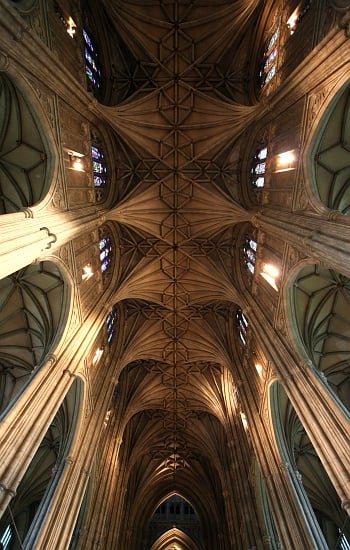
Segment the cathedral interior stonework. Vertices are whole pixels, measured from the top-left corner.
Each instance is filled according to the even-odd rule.
[[[350,0],[0,0],[0,550],[350,550],[350,61]]]

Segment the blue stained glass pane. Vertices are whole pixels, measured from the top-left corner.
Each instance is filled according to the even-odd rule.
[[[106,271],[110,264],[110,258],[108,258],[104,260],[101,264],[101,271],[104,272]]]
[[[87,76],[90,80],[97,88],[101,88],[101,75],[102,75],[98,60],[98,55],[96,49],[93,44],[92,40],[88,34],[84,29],[83,32],[83,37],[85,42],[84,53],[85,58],[86,72]]]
[[[106,172],[106,170],[105,168],[101,163],[97,161],[93,161],[93,168],[94,172],[101,173]]]
[[[92,42],[88,34],[85,30],[84,28],[83,30],[83,36],[85,41],[91,49],[92,51],[94,50]]]
[[[255,253],[255,252],[249,249],[246,251],[246,255],[248,259],[249,259],[251,263],[255,263],[256,262]]]
[[[86,48],[85,47],[84,51],[86,62],[87,60],[92,67],[93,65],[93,59],[88,49]]]
[[[105,185],[105,179],[98,176],[94,175],[94,186],[97,187],[101,187]]]
[[[93,159],[97,159],[98,160],[102,158],[103,158],[103,156],[99,149],[95,146],[92,146],[91,149],[91,151]]]
[[[255,268],[253,264],[249,262],[246,263],[247,267],[252,274],[254,274]]]
[[[116,325],[118,318],[118,314],[117,310],[113,310],[113,311],[109,313],[106,319],[107,329],[107,337],[108,343],[110,343],[116,333]]]

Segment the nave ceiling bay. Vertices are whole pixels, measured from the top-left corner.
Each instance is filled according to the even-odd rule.
[[[224,64],[228,75],[238,47],[252,28],[261,3],[256,1],[220,2],[172,2],[138,1],[128,2],[103,0],[103,5],[118,33],[148,76],[133,94],[117,106],[94,105],[94,110],[110,124],[131,155],[120,162],[119,174],[120,182],[134,178],[135,184],[116,206],[106,216],[107,222],[117,222],[119,228],[118,257],[119,276],[109,305],[120,303],[120,319],[124,321],[122,349],[118,361],[118,417],[124,425],[121,453],[128,465],[130,499],[140,499],[136,510],[141,508],[146,493],[151,485],[153,498],[147,498],[151,507],[173,491],[181,492],[190,500],[196,495],[194,506],[203,510],[210,494],[220,510],[226,467],[224,461],[229,443],[222,425],[227,426],[236,382],[230,374],[234,369],[235,308],[246,306],[237,278],[239,269],[239,239],[255,213],[246,209],[227,192],[223,180],[237,173],[236,155],[231,160],[231,154],[245,128],[264,113],[265,106],[259,103],[250,105],[238,103],[223,93],[223,82],[217,77]],[[225,55],[228,50],[232,54],[229,63]]]

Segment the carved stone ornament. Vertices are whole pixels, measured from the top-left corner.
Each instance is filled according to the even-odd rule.
[[[293,209],[295,211],[302,211],[309,210],[310,204],[308,196],[305,189],[304,184],[303,182],[298,182],[296,189],[294,200]]]
[[[348,0],[330,0],[330,3],[333,8],[334,9],[339,13],[343,15],[350,11],[350,1]]]
[[[7,55],[0,52],[0,71],[5,71],[8,69],[9,65],[9,59]]]
[[[70,246],[69,244],[60,247],[58,251],[56,252],[60,258],[67,268],[71,271],[72,262]]]
[[[63,190],[57,187],[52,196],[51,202],[53,207],[62,210],[66,210],[67,206]]]
[[[328,89],[324,89],[320,92],[315,94],[311,94],[309,98],[308,118],[308,122],[307,126],[310,128],[312,124],[318,115],[321,108],[324,103],[327,96],[329,92]]]
[[[39,3],[38,0],[24,0],[17,6],[16,4],[16,8],[20,13],[24,14],[28,14],[36,7],[37,7]]]

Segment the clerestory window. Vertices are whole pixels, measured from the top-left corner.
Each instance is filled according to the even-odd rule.
[[[113,246],[111,237],[105,236],[100,239],[99,244],[99,251],[101,270],[104,274],[110,267],[112,262],[113,254]]]
[[[255,270],[256,260],[257,246],[257,242],[251,238],[247,237],[245,240],[243,247],[244,259],[245,265],[249,272],[253,275]]]
[[[111,344],[116,334],[117,328],[117,323],[119,316],[117,308],[113,308],[111,312],[108,315],[106,319],[107,331],[107,340],[109,345]]]
[[[260,83],[261,89],[270,82],[275,75],[277,70],[278,52],[279,32],[279,28],[274,31],[265,49],[263,58],[262,67],[260,73]]]
[[[107,184],[107,165],[106,160],[104,154],[100,145],[98,146],[93,144],[91,148],[92,161],[93,167],[93,172],[94,188],[99,189],[104,188]]]
[[[266,146],[262,146],[257,149],[254,156],[252,160],[250,172],[250,181],[253,187],[258,188],[263,188],[265,183],[266,170],[267,164],[267,155],[268,151]]]
[[[0,540],[0,544],[2,544],[2,546],[0,546],[3,550],[8,550],[14,538],[14,534],[13,529],[11,525],[8,525],[4,531],[2,536]]]
[[[92,85],[95,90],[100,90],[102,85],[102,73],[99,60],[99,55],[95,43],[85,29],[83,29],[84,49],[85,65],[85,69],[88,80]]]
[[[235,317],[238,329],[239,337],[243,345],[245,346],[246,344],[247,339],[248,321],[247,319],[240,308],[238,309],[237,309]]]

